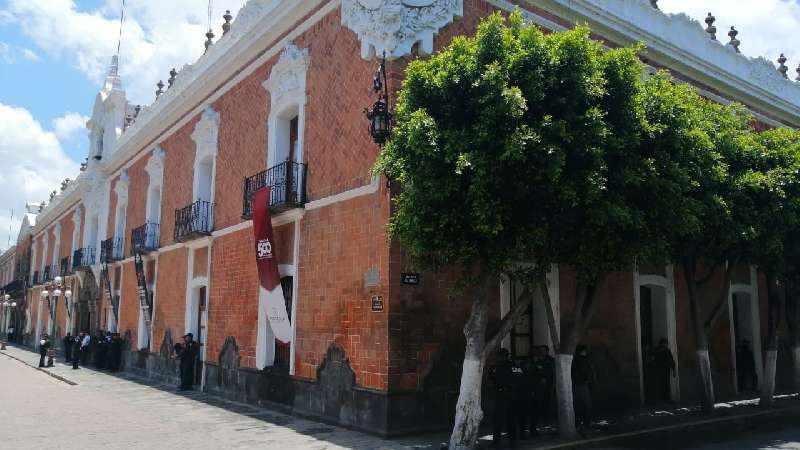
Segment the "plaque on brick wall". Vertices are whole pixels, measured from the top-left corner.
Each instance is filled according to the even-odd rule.
[[[402,284],[411,285],[418,285],[420,281],[420,277],[419,273],[402,273],[401,276],[401,282]]]
[[[384,297],[380,296],[375,295],[377,296],[372,296],[371,301],[371,310],[374,312],[382,312],[384,308],[384,303],[383,298]]]
[[[365,272],[364,277],[364,281],[365,287],[374,287],[378,286],[380,279],[380,270],[376,267],[371,267]]]

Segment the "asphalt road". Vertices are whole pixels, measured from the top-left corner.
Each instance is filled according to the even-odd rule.
[[[705,445],[691,448],[694,450],[771,450],[800,449],[800,427],[794,427],[767,433],[750,436],[734,440]]]

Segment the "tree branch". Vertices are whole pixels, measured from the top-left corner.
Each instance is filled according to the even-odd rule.
[[[514,307],[508,312],[502,320],[499,328],[492,337],[488,339],[483,350],[483,357],[486,357],[498,347],[501,341],[511,330],[516,324],[518,319],[531,303],[532,297],[529,287],[525,287],[516,300]]]
[[[711,333],[715,325],[727,309],[728,303],[728,298],[730,290],[730,284],[732,276],[732,272],[739,261],[735,259],[729,263],[724,272],[723,283],[719,298],[703,328],[707,335]]]
[[[546,275],[543,275],[540,280],[540,287],[544,300],[549,331],[554,351],[560,351],[560,337],[559,335],[552,303],[549,293],[548,284]]]

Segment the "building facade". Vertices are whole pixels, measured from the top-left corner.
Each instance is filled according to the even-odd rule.
[[[16,315],[25,344],[34,345],[44,333],[59,338],[67,332],[118,331],[126,337],[125,370],[164,380],[178,379],[171,346],[190,331],[202,345],[197,384],[206,391],[247,402],[285,407],[309,416],[385,435],[447,427],[456,401],[463,348],[462,328],[471,304],[451,294],[455,279],[448,273],[413,273],[402,247],[387,241],[385,228],[391,213],[391,189],[370,171],[379,151],[369,134],[363,110],[376,100],[371,88],[377,55],[386,55],[390,92],[399,88],[407,62],[446,46],[455,36],[473,34],[480,20],[495,11],[522,10],[527,19],[552,32],[585,22],[610,46],[646,41],[645,62],[653,69],[665,68],[715,102],[741,101],[764,127],[800,125],[800,86],[784,78],[771,62],[739,55],[736,42],[724,44],[686,15],[666,15],[643,0],[519,0],[249,0],[226,31],[199,60],[171,76],[167,88],[147,107],[128,103],[114,57],[88,123],[91,149],[78,178],[64,183],[46,205],[29,209],[15,249]],[[601,404],[636,405],[646,401],[642,352],[648,345],[666,337],[679,366],[671,391],[675,401],[700,398],[683,274],[676,267],[644,267],[611,275],[605,285],[600,307],[584,339],[591,349],[601,380],[596,393]],[[761,333],[766,327],[764,284],[753,268],[742,266],[735,276],[727,315],[712,338],[712,369],[721,399],[737,395],[735,342],[750,340],[759,359]],[[271,185],[270,209],[285,305],[292,332],[291,342],[276,341],[258,284],[252,216],[252,192]],[[525,358],[533,345],[550,345],[540,297],[503,344],[518,358]],[[552,267],[549,292],[559,317],[568,318],[575,299],[575,278],[568,267]],[[498,280],[494,322],[510,307],[517,286],[510,280]]]

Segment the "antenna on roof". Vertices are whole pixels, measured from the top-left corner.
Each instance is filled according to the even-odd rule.
[[[14,210],[12,208],[11,211],[11,215],[9,223],[9,231],[8,238],[7,247],[10,248],[10,239],[12,231],[12,227],[14,214]]]
[[[208,51],[209,47],[213,44],[213,40],[214,34],[211,28],[213,9],[213,0],[208,0],[208,30],[206,34],[207,39],[204,44],[205,49],[204,53]]]
[[[122,0],[121,13],[120,20],[119,33],[117,51],[116,56],[117,54],[117,58],[119,57],[121,44],[122,35],[124,18],[125,4],[125,0]]]

